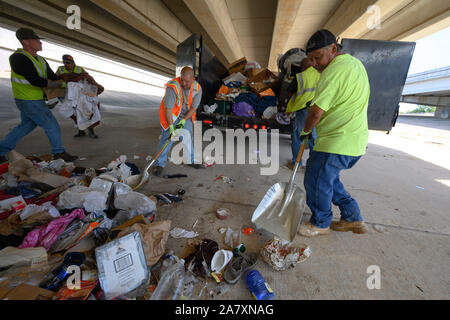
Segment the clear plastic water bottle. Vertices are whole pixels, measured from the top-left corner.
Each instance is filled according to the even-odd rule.
[[[274,296],[274,292],[273,291],[260,273],[256,270],[252,270],[246,275],[247,284],[253,296],[257,300],[273,300]]]

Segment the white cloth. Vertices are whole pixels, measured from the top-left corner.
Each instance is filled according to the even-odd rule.
[[[81,82],[69,82],[67,85],[68,89],[67,94],[63,102],[59,104],[57,110],[63,116],[68,118],[75,114],[77,120],[77,126],[79,130],[84,130],[86,129],[95,123],[101,120],[101,116],[98,107],[98,97],[95,93],[97,87],[89,84],[85,81]]]

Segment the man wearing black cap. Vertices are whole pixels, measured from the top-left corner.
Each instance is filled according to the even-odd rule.
[[[44,93],[43,88],[50,88],[61,87],[63,77],[57,76],[51,69],[45,59],[36,54],[42,50],[41,38],[36,35],[33,30],[26,28],[21,28],[16,31],[16,37],[21,43],[23,47],[18,49],[9,58],[11,69],[11,81],[12,89],[16,104],[21,114],[21,123],[12,130],[0,143],[0,163],[7,160],[5,156],[7,153],[15,148],[18,141],[28,134],[38,125],[43,128],[52,146],[52,152],[54,159],[62,159],[68,162],[72,162],[78,158],[67,153],[62,145],[60,129],[59,124],[49,109],[44,101]]]
[[[64,65],[59,67],[57,71],[57,75],[68,74],[75,74],[81,76],[74,78],[72,78],[71,81],[79,81],[83,79],[87,79],[89,83],[96,85],[98,89],[97,94],[101,94],[104,90],[104,88],[93,80],[93,78],[81,67],[76,65],[74,59],[71,55],[66,54],[62,56],[62,60]],[[88,128],[88,135],[92,138],[98,138],[93,129],[99,123],[97,123]],[[78,133],[73,136],[76,137],[83,137],[86,135],[84,130],[79,130],[78,128]],[[71,116],[76,125],[77,123],[77,119],[75,115]],[[63,81],[63,87],[67,89],[67,83]]]
[[[318,30],[309,40],[307,44],[307,55],[313,61],[313,65],[321,74],[307,117],[306,122],[300,137],[305,143],[309,139],[312,129],[316,126],[317,134],[314,148],[307,162],[304,183],[307,196],[307,203],[311,210],[312,214],[310,221],[305,224],[300,225],[299,234],[309,237],[329,233],[329,229],[337,231],[351,231],[355,233],[366,233],[368,230],[362,219],[357,201],[348,194],[339,178],[340,171],[352,168],[365,152],[368,140],[367,110],[370,92],[370,88],[367,73],[362,63],[354,57],[341,51],[341,47],[337,42],[335,37],[329,30]],[[332,203],[339,207],[341,215],[340,222],[333,222]]]

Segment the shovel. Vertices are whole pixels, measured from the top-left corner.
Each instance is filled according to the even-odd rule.
[[[149,176],[149,170],[153,165],[165,149],[170,143],[171,141],[171,136],[170,135],[167,141],[156,155],[148,164],[145,168],[143,173],[141,176],[140,182],[135,186],[132,188],[133,190],[134,191],[140,188],[148,182]]]
[[[294,239],[299,225],[304,213],[306,194],[304,190],[295,185],[294,181],[306,144],[302,144],[297,157],[295,167],[289,183],[282,182],[274,184],[267,192],[257,208],[254,212],[252,217],[252,221],[256,226],[264,229],[290,242]]]

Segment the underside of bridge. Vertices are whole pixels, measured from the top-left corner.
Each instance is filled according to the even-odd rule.
[[[205,43],[225,65],[245,56],[250,61],[256,61],[262,66],[277,72],[276,58],[291,48],[304,48],[307,40],[317,29],[326,28],[342,38],[354,38],[384,40],[415,41],[450,26],[450,2],[446,0],[238,0],[82,0],[75,1],[81,10],[81,28],[73,31],[67,28],[66,23],[71,14],[66,9],[75,2],[70,0],[0,0],[0,25],[14,30],[22,26],[30,27],[50,41],[82,50],[167,76],[173,76],[175,72],[176,46],[194,33],[202,35]]]

